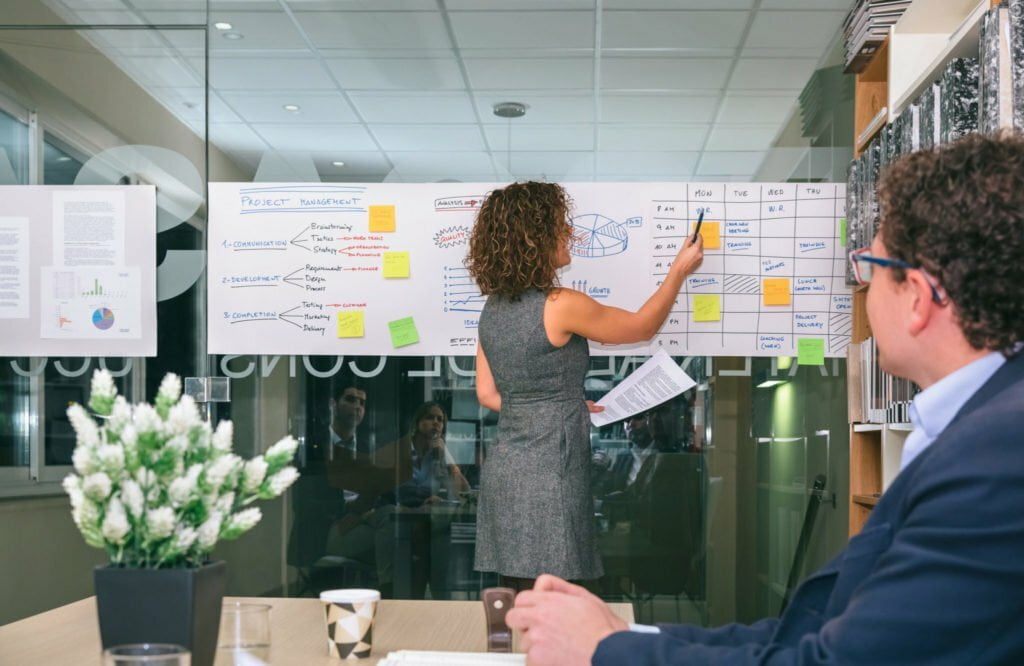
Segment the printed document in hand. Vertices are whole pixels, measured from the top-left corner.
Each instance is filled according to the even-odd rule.
[[[592,424],[599,427],[624,419],[632,415],[654,407],[695,386],[696,382],[683,371],[664,350],[659,349],[654,355],[599,401],[595,404],[605,407],[604,411],[590,414]]]

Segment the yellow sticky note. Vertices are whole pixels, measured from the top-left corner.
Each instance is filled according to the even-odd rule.
[[[765,278],[763,281],[763,301],[764,305],[791,305],[791,287],[789,278]]]
[[[337,314],[337,338],[355,338],[364,336],[364,311],[339,311]]]
[[[408,278],[410,274],[410,253],[406,251],[400,252],[383,252],[383,273],[385,278]]]
[[[712,322],[721,320],[721,306],[720,295],[715,294],[709,295],[694,295],[693,300],[693,305],[694,309],[693,316],[695,322]]]
[[[388,322],[389,331],[393,346],[396,348],[401,347],[419,342],[419,335],[412,316]]]
[[[396,227],[395,216],[395,205],[371,205],[369,208],[369,232],[394,232]]]
[[[720,222],[714,222],[704,221],[701,225],[700,234],[703,240],[704,249],[718,249],[721,247]],[[690,230],[691,236],[696,229],[696,222]]]

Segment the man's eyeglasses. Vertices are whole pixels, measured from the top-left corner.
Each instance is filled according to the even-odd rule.
[[[945,303],[945,297],[935,278],[928,273],[925,269],[919,266],[914,266],[900,259],[877,257],[870,254],[870,248],[864,248],[850,252],[850,258],[853,267],[855,280],[859,284],[869,284],[872,278],[873,266],[900,268],[906,270],[916,270],[920,272],[932,290],[932,300],[937,304],[941,305]]]

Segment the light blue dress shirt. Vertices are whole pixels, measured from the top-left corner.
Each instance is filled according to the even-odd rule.
[[[977,392],[1006,361],[1005,357],[999,352],[992,352],[981,358],[964,366],[943,378],[915,396],[910,407],[910,417],[914,428],[905,441],[901,461],[901,470],[907,466],[937,438],[972,395]]]

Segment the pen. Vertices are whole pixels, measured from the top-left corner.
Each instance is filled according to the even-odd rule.
[[[703,219],[704,215],[704,211],[701,209],[698,219],[693,237],[691,243],[695,243],[699,234]]]

